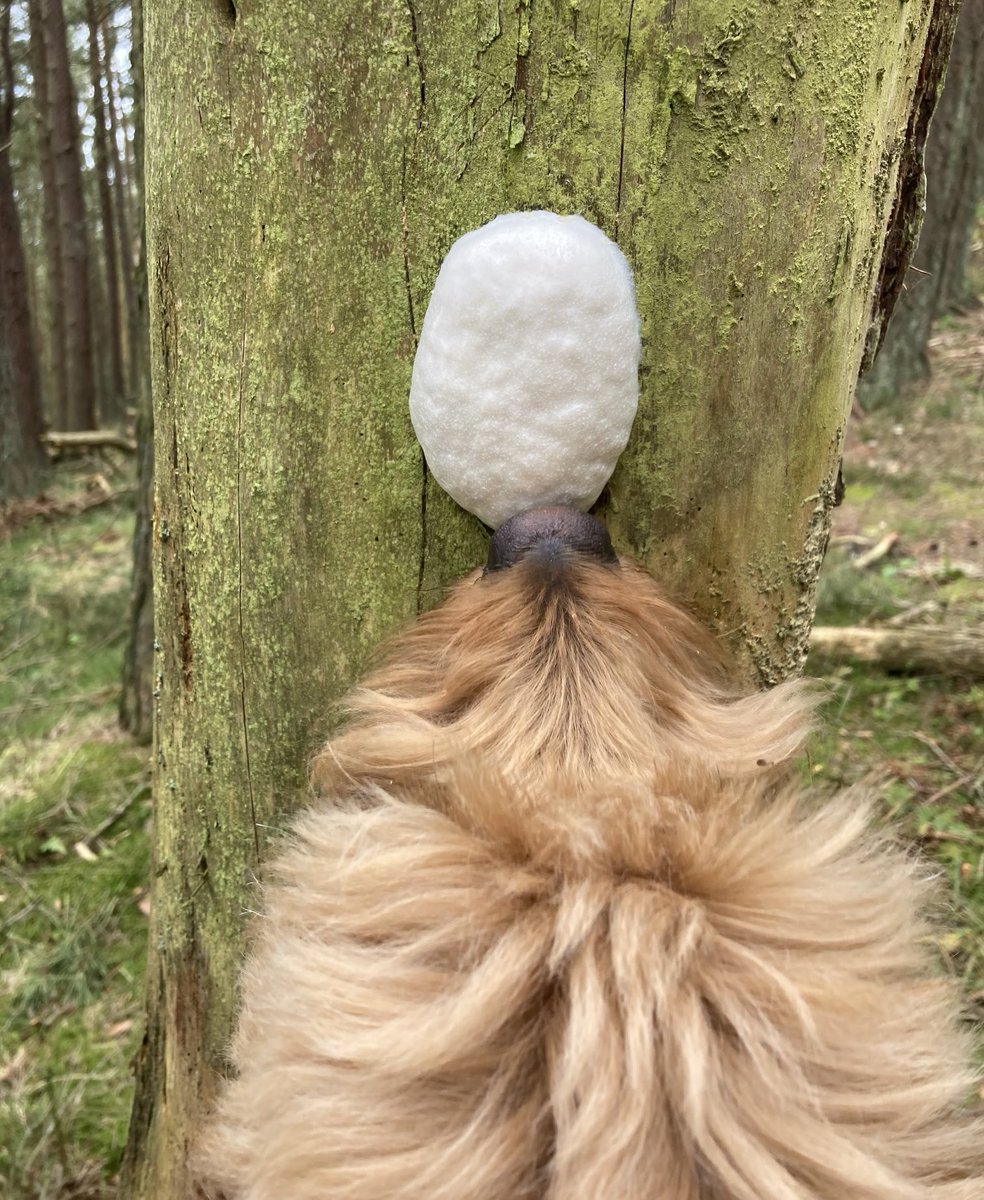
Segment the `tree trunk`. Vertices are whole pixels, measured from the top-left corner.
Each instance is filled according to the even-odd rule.
[[[98,18],[94,0],[86,0],[86,18],[88,33],[90,82],[92,87],[94,128],[93,141],[99,198],[106,286],[108,336],[103,351],[109,370],[108,404],[104,404],[101,414],[102,423],[117,423],[123,419],[125,388],[123,369],[123,347],[120,305],[120,272],[117,250],[117,223],[114,211],[110,167],[109,136],[98,35]]]
[[[106,13],[102,25],[103,47],[103,72],[107,85],[107,104],[110,127],[109,145],[113,175],[116,221],[118,227],[124,298],[127,317],[127,348],[131,401],[140,409],[139,388],[141,384],[136,375],[149,369],[146,360],[146,311],[141,312],[138,290],[138,278],[146,265],[144,261],[134,264],[133,221],[130,214],[133,201],[131,180],[139,171],[124,170],[120,147],[121,133],[125,146],[129,145],[124,124],[121,129],[112,63],[115,39],[112,35],[111,14]],[[137,220],[142,230],[143,217],[141,200]],[[135,126],[137,118],[135,99],[132,118]]]
[[[926,352],[934,320],[968,299],[966,279],[967,261],[979,203],[984,196],[984,0],[963,0],[941,98],[933,119],[926,150],[926,213],[917,251],[908,270],[903,291],[872,369],[863,375],[858,391],[862,406],[892,400],[906,385],[926,376],[930,370]]]
[[[65,367],[67,400],[65,428],[74,430],[94,428],[96,421],[95,373],[91,330],[93,308],[90,293],[88,238],[82,181],[80,140],[75,93],[70,71],[66,28],[61,0],[41,0],[40,6],[44,31],[51,140],[58,211],[64,305]]]
[[[137,412],[138,476],[137,507],[133,541],[133,561],[127,646],[125,652],[119,722],[140,742],[150,742],[153,730],[154,616],[152,567],[152,531],[154,464],[154,429],[150,387],[147,316],[146,235],[142,219],[139,223],[139,263],[135,278],[136,327],[131,360],[131,375]],[[143,98],[143,21],[142,0],[132,0],[131,62],[133,85],[133,120],[136,168],[134,178],[139,212],[143,212],[144,187],[143,182],[144,107]]]
[[[15,81],[10,49],[10,2],[0,7],[0,56],[3,65],[0,80],[0,501],[30,495],[39,489],[49,462],[40,439],[43,428],[40,401],[40,378],[29,301],[28,279],[10,159],[10,148],[15,98]]]
[[[845,0],[808,10],[787,0],[674,6],[655,0],[502,8],[493,2],[453,8],[421,0],[193,6],[163,0],[147,10],[147,179],[157,466],[155,565],[158,614],[157,843],[147,1015],[126,1171],[126,1195],[164,1200],[191,1195],[187,1153],[213,1095],[234,1013],[243,913],[265,839],[304,791],[304,761],[326,728],[326,715],[383,635],[438,598],[446,584],[483,558],[487,533],[432,483],[410,429],[406,405],[415,340],[439,264],[455,236],[507,209],[538,207],[581,212],[617,238],[635,269],[645,345],[638,423],[602,506],[618,550],[635,554],[725,635],[748,677],[767,683],[799,669],[808,643],[815,584],[835,495],[843,430],[870,318],[892,295],[879,284],[886,237],[899,257],[914,230],[913,170],[953,24],[950,0],[861,6]]]
[[[67,373],[65,355],[65,289],[58,208],[58,198],[52,145],[50,100],[48,90],[48,67],[40,0],[28,0],[30,28],[30,51],[42,189],[45,269],[45,291],[47,302],[47,321],[45,330],[47,401],[44,407],[49,423],[62,430],[67,427],[68,400]]]

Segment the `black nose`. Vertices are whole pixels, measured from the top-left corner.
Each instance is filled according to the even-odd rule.
[[[537,556],[545,561],[562,561],[571,551],[591,556],[606,564],[617,565],[618,561],[605,526],[594,517],[567,506],[557,506],[530,510],[512,517],[501,525],[492,537],[485,572],[489,573],[512,566],[534,549]]]

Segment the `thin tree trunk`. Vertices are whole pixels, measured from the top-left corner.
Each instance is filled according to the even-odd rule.
[[[66,429],[68,418],[68,388],[65,349],[65,289],[56,179],[52,146],[52,121],[48,82],[48,65],[40,0],[28,0],[30,28],[30,51],[42,189],[45,262],[45,292],[47,303],[47,326],[45,330],[46,358],[46,378],[49,396],[46,411],[49,422],[58,429]]]
[[[103,72],[107,85],[107,104],[110,132],[109,145],[113,176],[113,188],[122,267],[123,291],[127,321],[127,352],[130,381],[130,398],[139,408],[135,371],[147,368],[146,361],[141,367],[139,360],[146,357],[138,343],[146,336],[146,314],[140,315],[137,291],[137,275],[141,267],[134,262],[133,218],[131,210],[134,203],[134,190],[131,182],[139,173],[129,163],[125,171],[120,150],[121,136],[125,147],[129,145],[125,124],[118,116],[119,109],[112,66],[112,58],[115,41],[112,31],[111,15],[107,12],[102,23],[103,54],[102,58]],[[139,223],[144,222],[141,209],[136,218]]]
[[[28,293],[28,279],[10,159],[10,147],[15,101],[15,81],[10,49],[10,1],[6,1],[0,9],[0,58],[3,62],[0,89],[0,501],[30,495],[40,488],[49,462],[40,439],[43,429],[40,401],[40,380]]]
[[[156,859],[147,1019],[123,1189],[128,1198],[175,1200],[193,1195],[188,1156],[215,1091],[234,1014],[246,898],[267,836],[304,792],[304,764],[336,701],[384,634],[439,598],[445,584],[484,558],[487,533],[433,484],[410,430],[406,405],[416,337],[440,261],[456,236],[511,208],[580,211],[616,237],[635,269],[645,349],[638,423],[602,506],[618,550],[638,556],[725,635],[748,677],[767,682],[798,670],[808,643],[816,577],[828,534],[844,428],[868,325],[892,294],[880,285],[886,237],[898,262],[911,242],[919,152],[955,17],[950,0],[862,6],[842,0],[811,8],[770,0],[667,6],[660,0],[479,8],[395,1],[190,6],[163,0],[147,9],[149,257],[157,462],[155,545],[158,659]]]
[[[101,219],[107,307],[107,344],[102,348],[109,370],[108,403],[100,416],[114,423],[122,419],[126,388],[123,371],[123,344],[120,305],[120,272],[117,249],[117,232],[110,175],[109,135],[98,37],[98,19],[94,0],[86,0],[86,16],[89,44],[89,67],[93,101],[94,134],[93,140]]]
[[[51,141],[59,219],[59,233],[63,272],[65,327],[65,362],[67,397],[66,428],[80,430],[94,427],[96,419],[95,371],[91,331],[93,307],[90,292],[88,237],[82,182],[80,139],[74,87],[70,73],[66,28],[61,0],[41,0],[46,55],[48,96],[51,116]]]

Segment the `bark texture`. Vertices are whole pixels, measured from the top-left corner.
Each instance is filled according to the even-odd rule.
[[[158,2],[147,10],[147,178],[157,478],[154,552],[157,596],[157,861],[146,1037],[140,1060],[124,1193],[161,1200],[191,1195],[187,1155],[213,1093],[233,1015],[243,913],[265,839],[304,791],[304,765],[331,708],[384,634],[439,598],[445,585],[484,556],[487,533],[433,485],[411,431],[406,405],[416,336],[440,261],[456,236],[506,210],[537,207],[581,212],[617,238],[636,271],[644,340],[641,408],[632,441],[601,504],[618,549],[638,556],[728,638],[749,678],[770,682],[800,668],[808,640],[816,575],[825,546],[846,416],[874,306],[890,218],[912,207],[897,191],[907,132],[939,64],[923,57],[953,27],[950,0],[862,6],[843,0],[807,10],[793,0],[706,0],[683,7],[649,0],[603,0],[596,6],[374,0],[373,5]]]
[[[967,260],[979,202],[984,196],[984,0],[963,0],[941,96],[929,130],[925,158],[925,214],[917,251],[908,270],[899,275],[902,291],[872,369],[864,374],[858,391],[862,404],[890,401],[909,383],[929,374],[926,351],[934,319],[967,300],[966,285]]]

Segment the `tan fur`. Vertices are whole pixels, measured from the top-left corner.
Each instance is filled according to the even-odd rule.
[[[395,642],[385,664],[351,699],[351,723],[315,760],[314,781],[327,799],[300,820],[292,845],[274,865],[245,978],[235,1069],[202,1158],[215,1187],[241,1200],[983,1200],[984,1132],[967,1107],[969,1050],[951,987],[935,977],[921,913],[928,897],[926,872],[884,836],[870,831],[864,801],[852,793],[820,805],[797,794],[780,766],[801,746],[814,702],[803,683],[744,698],[727,688],[713,641],[638,571],[577,560],[558,572],[531,561],[460,585],[448,601]]]

